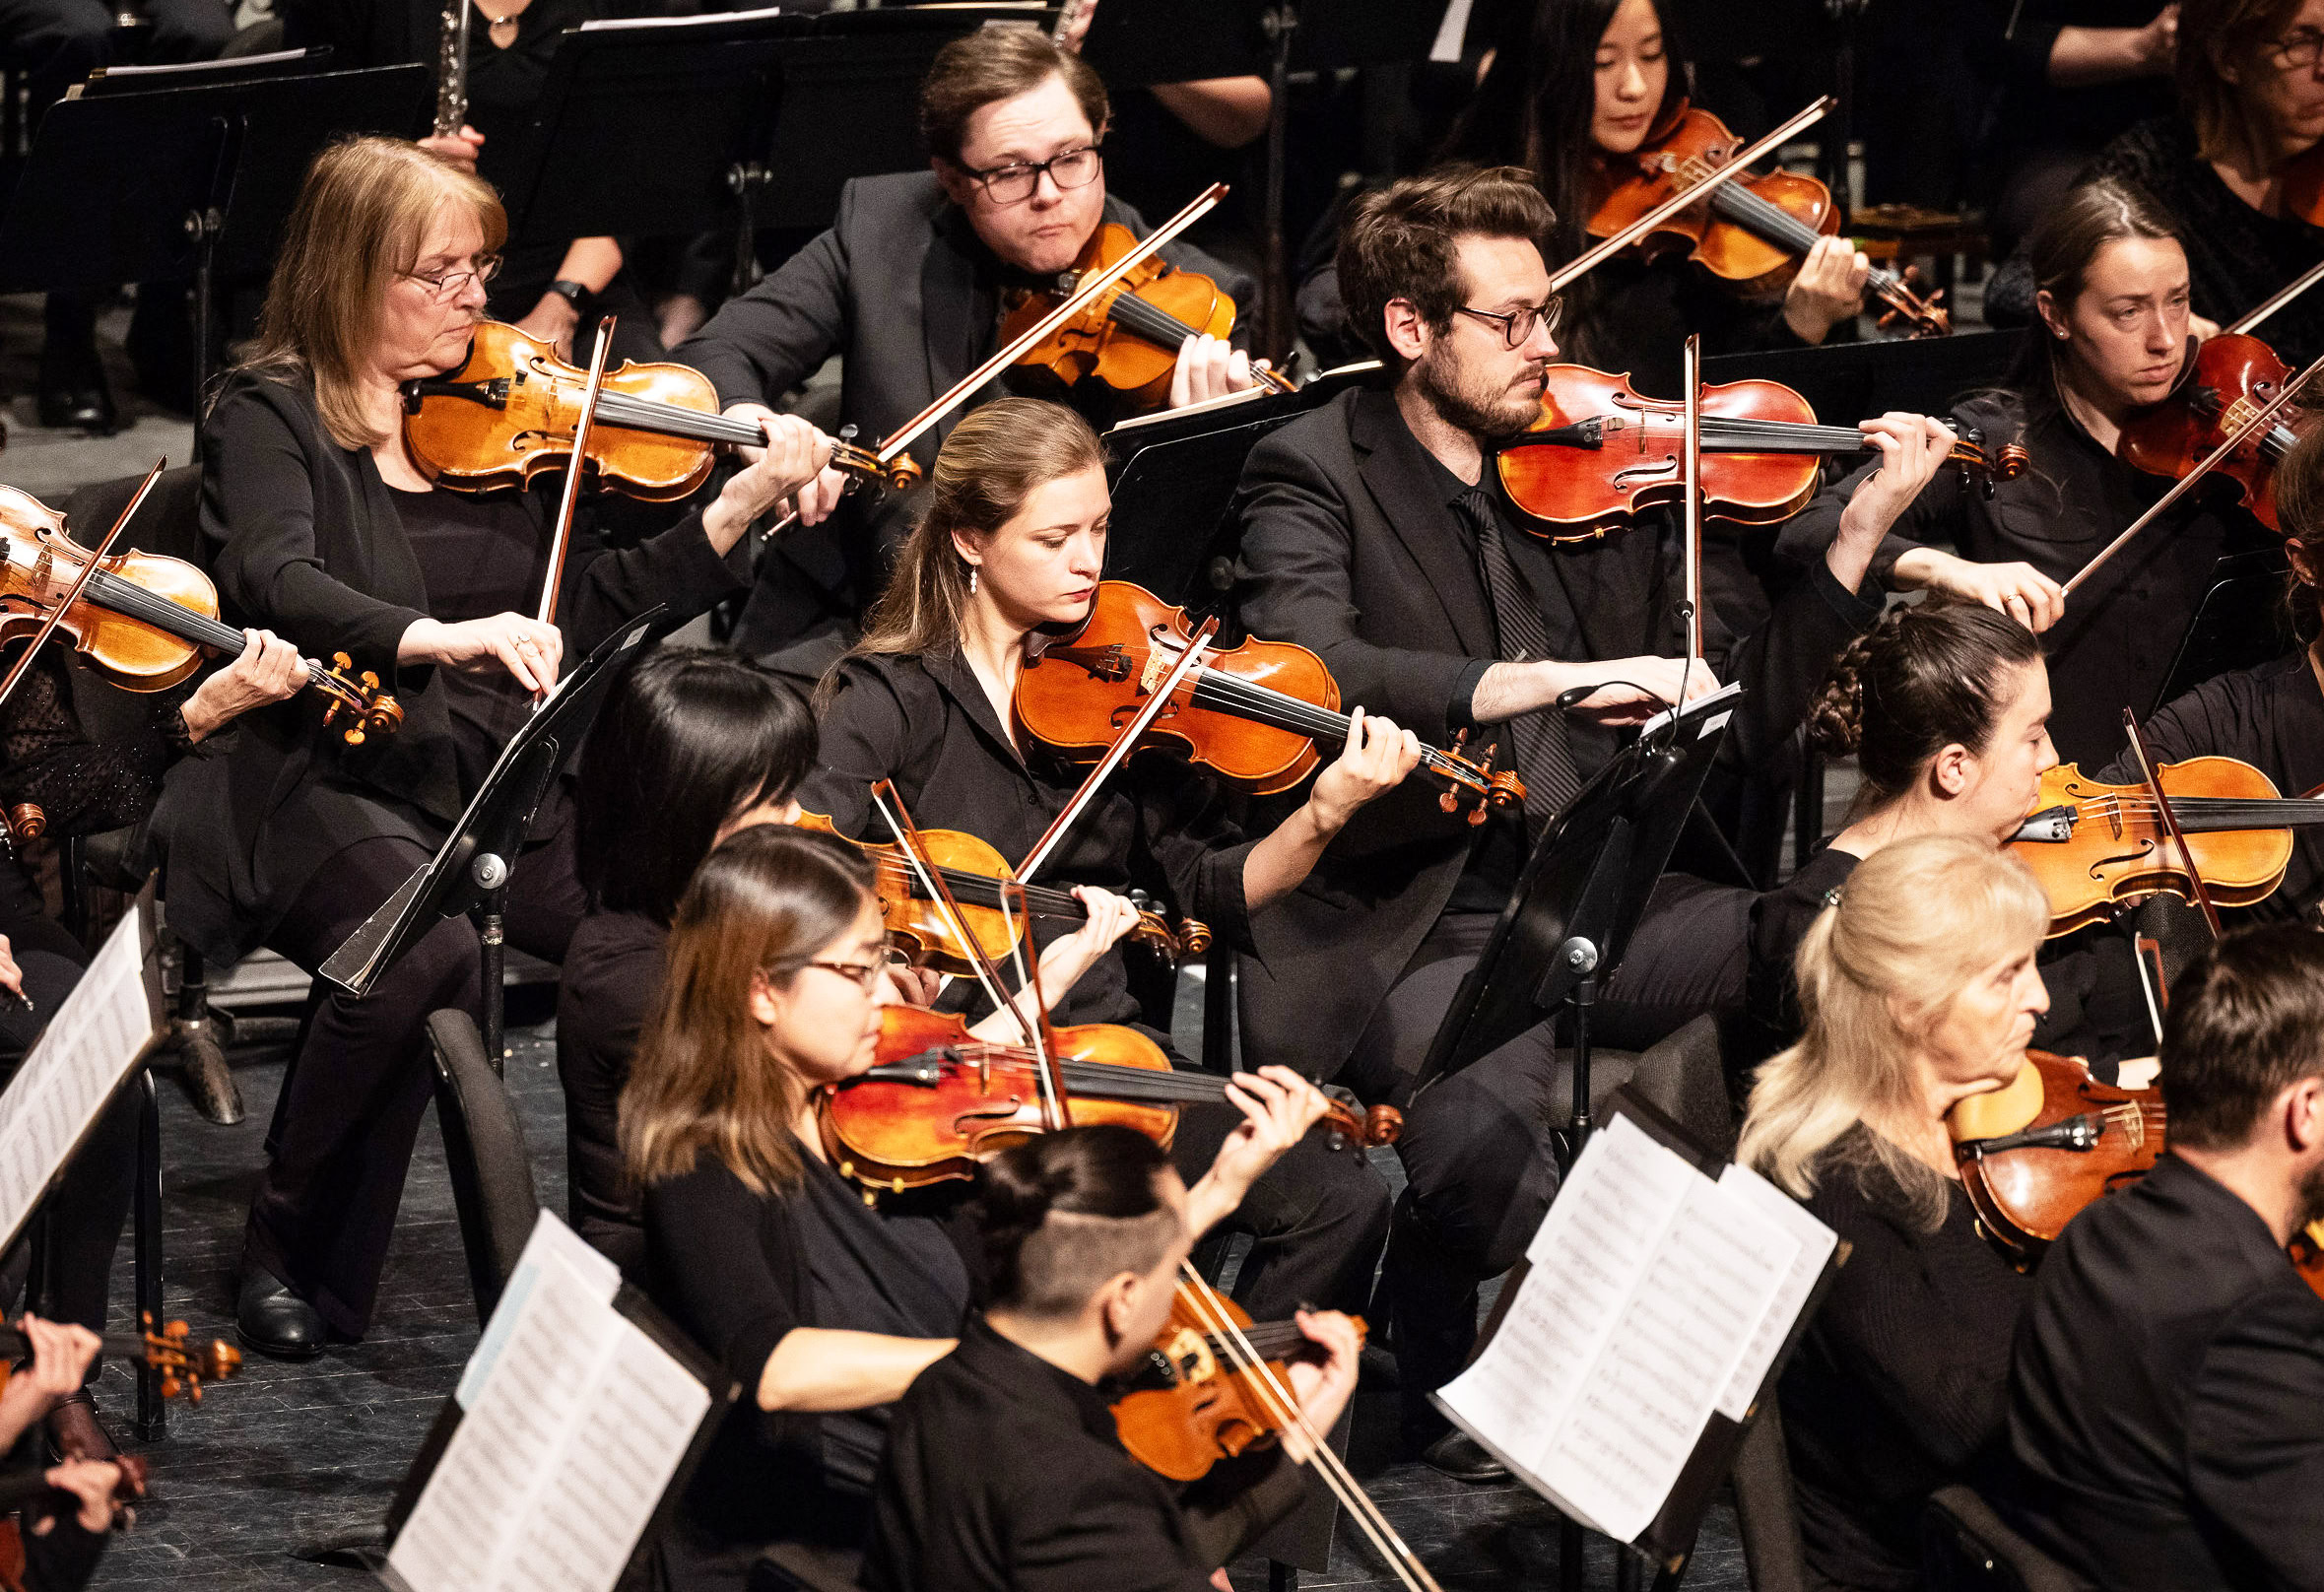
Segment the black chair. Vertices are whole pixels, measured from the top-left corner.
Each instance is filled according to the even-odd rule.
[[[2096,1585],[2056,1561],[2009,1527],[1977,1492],[1963,1485],[1951,1485],[1931,1496],[1922,1516],[1923,1570],[1931,1592],[2097,1592]]]
[[[1751,1592],[1808,1592],[1802,1533],[1779,1411],[1771,1402],[1760,1409],[1745,1436],[1730,1476]]]
[[[753,1569],[748,1584],[752,1592],[858,1592],[858,1576],[862,1556],[796,1543],[777,1543],[766,1550]]]
[[[435,1102],[480,1326],[488,1320],[535,1227],[540,1207],[523,1131],[498,1065],[488,1056],[475,1020],[465,1011],[446,1009],[432,1013],[427,1025],[437,1077]]]

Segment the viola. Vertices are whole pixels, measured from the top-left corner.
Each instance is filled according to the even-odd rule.
[[[1643,397],[1627,377],[1568,364],[1548,366],[1538,418],[1525,431],[1495,445],[1497,473],[1510,500],[1539,524],[1531,528],[1555,542],[1589,540],[1627,525],[1640,509],[1682,501],[1683,403]],[[1776,524],[1804,506],[1815,491],[1823,458],[1852,459],[1875,448],[1857,428],[1817,425],[1813,409],[1800,394],[1773,381],[1755,378],[1701,387],[1699,431],[1704,514],[1747,524]],[[1996,482],[2013,480],[2027,466],[2026,450],[2014,442],[1989,453],[1973,429],[1955,443],[1947,462],[1990,494]]]
[[[220,622],[217,590],[204,571],[184,561],[153,553],[126,551],[108,555],[87,580],[51,633],[109,682],[125,690],[144,693],[166,690],[192,676],[208,653],[237,655],[245,646],[244,632]],[[0,486],[0,645],[37,634],[89,564],[90,550],[70,539],[63,516],[18,489]],[[338,652],[330,669],[304,658],[308,687],[328,698],[326,725],[348,715],[341,733],[349,745],[362,745],[368,736],[394,734],[403,719],[400,705],[371,671],[356,672],[348,653]]]
[[[2155,802],[2143,784],[2109,785],[2086,778],[2075,764],[2061,764],[2042,773],[2035,809],[2012,840],[2012,848],[2032,870],[2051,905],[2051,938],[2111,918],[2123,907],[2161,892],[2195,899],[2186,857],[2167,836]],[[2231,758],[2205,757],[2162,765],[2157,770],[2197,871],[2217,906],[2246,906],[2265,899],[2281,883],[2292,852],[2291,829],[2324,823],[2324,792],[2285,799],[2263,771]]]
[[[1156,255],[1142,262],[1019,357],[1017,365],[1046,371],[1066,387],[1093,379],[1151,408],[1164,404],[1180,347],[1187,336],[1206,334],[1224,339],[1231,333],[1237,316],[1234,301],[1207,275],[1173,267]],[[1053,291],[1014,290],[1007,300],[1000,341],[1010,343],[1059,306],[1083,279],[1105,271],[1137,249],[1138,238],[1121,224],[1100,225]],[[1255,367],[1253,374],[1282,392],[1296,390],[1291,381],[1270,369]]]
[[[897,1191],[973,1177],[981,1161],[1046,1129],[1036,1077],[1039,1059],[1029,1047],[985,1041],[972,1034],[964,1019],[916,1007],[891,1005],[882,1011],[882,1029],[871,1070],[819,1095],[818,1118],[828,1156],[844,1175],[870,1188]],[[1228,1081],[1214,1074],[1177,1071],[1157,1043],[1135,1028],[1110,1024],[1054,1028],[1049,1041],[1059,1061],[1074,1125],[1115,1124],[1129,1127],[1166,1147],[1174,1135],[1179,1106],[1224,1100]],[[1329,1095],[1325,1125],[1338,1145],[1391,1144],[1401,1131],[1401,1117],[1393,1108],[1375,1105],[1361,1115]]]
[[[921,830],[932,863],[961,907],[964,925],[990,959],[1013,954],[1022,939],[1023,920],[1004,908],[1003,882],[1011,874],[1005,860],[989,843],[963,830]],[[851,841],[874,861],[884,922],[892,943],[917,962],[958,973],[967,973],[971,960],[962,945],[942,904],[924,892],[910,863],[894,843]],[[1209,928],[1191,918],[1175,931],[1160,914],[1143,908],[1127,937],[1156,951],[1171,962],[1201,957],[1210,947]],[[1087,907],[1067,891],[1037,887],[1024,887],[1024,910],[1032,915],[1079,923],[1087,920]],[[797,820],[798,827],[837,834],[829,816],[809,813]]]
[[[2187,475],[2281,392],[2293,373],[2265,343],[2251,336],[2224,332],[2195,347],[2170,394],[2122,426],[2117,447],[2119,457],[2143,472],[2176,480]],[[2281,532],[2274,488],[2274,471],[2310,423],[2305,410],[2296,405],[2215,466],[2213,472],[2235,483],[2235,496],[2268,529]]]
[[[1175,743],[1189,758],[1263,795],[1295,786],[1321,763],[1321,747],[1343,745],[1352,719],[1340,710],[1338,685],[1318,655],[1297,644],[1250,638],[1234,647],[1208,653],[1150,725],[1149,733]],[[1195,639],[1185,613],[1130,582],[1102,581],[1083,626],[1027,660],[1014,693],[1013,710],[1029,735],[1072,759],[1101,756]],[[1482,822],[1483,808],[1522,801],[1525,788],[1513,773],[1492,771],[1490,755],[1474,762],[1458,752],[1424,747],[1420,765],[1449,782],[1440,804],[1448,814],[1459,807],[1459,792],[1478,798],[1471,822]]]
[[[2099,1197],[2145,1175],[2164,1147],[2167,1119],[2159,1089],[2126,1090],[2098,1083],[2081,1060],[2028,1049],[2025,1065],[2004,1090],[1960,1099],[1947,1117],[1962,1188],[1988,1236],[2023,1268],[2031,1265],[2077,1213]]]
[[[1682,251],[1716,277],[1753,297],[1781,293],[1793,269],[1822,236],[1837,234],[1840,217],[1827,185],[1811,176],[1778,170],[1762,175],[1743,174],[1714,189],[1706,206],[1685,208],[1631,245],[1649,258]],[[1612,237],[1678,192],[1691,188],[1730,162],[1744,144],[1714,114],[1683,104],[1676,115],[1630,155],[1608,159],[1586,229],[1591,236]],[[1915,294],[1904,276],[1874,266],[1866,287],[1892,307],[1882,324],[1902,320],[1918,335],[1944,335],[1951,330],[1949,312]]]
[[[462,365],[442,376],[404,383],[404,438],[414,457],[440,486],[468,493],[526,486],[540,473],[567,468],[589,372],[558,358],[553,347],[501,322],[478,323]],[[763,446],[765,437],[757,424],[723,417],[709,378],[682,364],[626,362],[604,375],[585,456],[600,485],[646,501],[673,501],[691,496],[709,477],[718,447]],[[830,465],[852,476],[906,490],[920,479],[920,468],[903,454],[885,463],[841,434]]]

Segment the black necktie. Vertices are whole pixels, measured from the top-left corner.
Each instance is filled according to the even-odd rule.
[[[1550,641],[1536,597],[1509,556],[1499,515],[1486,493],[1474,487],[1462,493],[1455,502],[1474,532],[1494,619],[1499,657],[1507,663],[1547,659]],[[1529,835],[1537,835],[1578,791],[1580,782],[1561,716],[1555,708],[1517,715],[1507,722],[1516,770],[1527,787],[1525,814]]]

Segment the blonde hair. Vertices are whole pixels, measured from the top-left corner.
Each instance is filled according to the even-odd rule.
[[[982,543],[1020,511],[1034,490],[1106,462],[1103,447],[1089,424],[1073,411],[1048,401],[1010,397],[983,404],[963,418],[941,447],[927,490],[928,506],[901,553],[890,587],[867,618],[864,635],[849,655],[919,655],[957,645],[969,593],[968,567],[955,547],[956,532]]]
[[[678,904],[669,939],[662,986],[620,1099],[619,1141],[631,1181],[640,1189],[693,1171],[705,1151],[760,1195],[795,1188],[803,1171],[791,1131],[807,1094],[805,1082],[769,1052],[749,1008],[752,990],[760,981],[779,988],[852,925],[871,896],[872,869],[862,850],[832,835],[774,825],[744,829],[711,851]]]
[[[1856,1124],[1907,1115],[1921,1106],[1914,1057],[1917,1037],[1938,1021],[1974,975],[2010,946],[2037,947],[2048,924],[2047,900],[2023,860],[1980,836],[1927,835],[1894,841],[1860,863],[1803,939],[1794,963],[1805,1031],[1798,1042],[1763,1063],[1756,1077],[1736,1158],[1803,1200],[1815,1192],[1828,1153]],[[1876,1130],[1857,1137],[1849,1152],[1859,1177],[1877,1170],[1903,1195],[1908,1215],[1931,1230],[1942,1225],[1950,1199],[1949,1180]]]
[[[380,137],[354,137],[328,146],[311,164],[288,222],[261,314],[255,347],[241,368],[278,377],[304,373],[312,379],[323,425],[344,448],[375,447],[388,434],[365,418],[357,383],[381,325],[386,292],[396,276],[412,270],[430,225],[441,207],[454,203],[470,206],[484,234],[485,252],[498,252],[508,233],[503,209],[492,185],[408,142]]]

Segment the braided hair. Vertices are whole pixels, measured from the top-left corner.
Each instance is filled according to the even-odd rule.
[[[2040,659],[2039,643],[2027,628],[1993,610],[1978,605],[1928,602],[1890,609],[1871,630],[1855,637],[1837,658],[1809,719],[1809,735],[1830,757],[1856,756],[1865,783],[1858,807],[1874,811],[1906,793],[1945,747],[1958,744],[1979,754],[1989,745],[2003,709],[2002,683],[2007,671]]]

